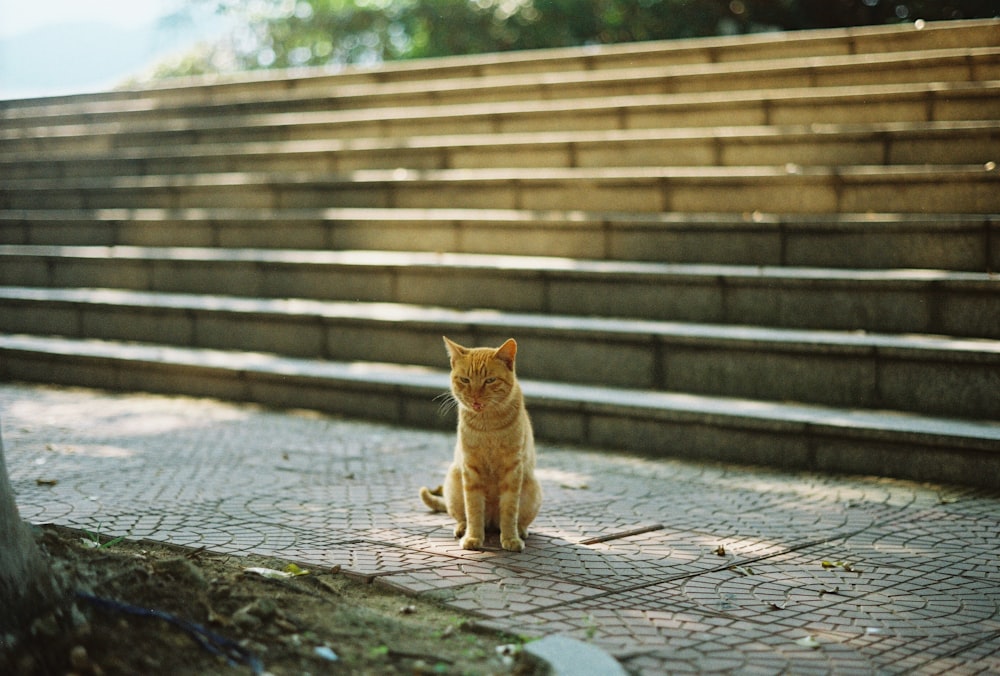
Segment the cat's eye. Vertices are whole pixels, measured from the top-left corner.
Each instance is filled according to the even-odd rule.
[[[485,379],[485,383],[488,384],[492,383],[496,381],[496,378],[492,377],[490,377]]]
[[[470,383],[470,379],[466,377],[460,377],[459,380],[464,384],[468,384]]]

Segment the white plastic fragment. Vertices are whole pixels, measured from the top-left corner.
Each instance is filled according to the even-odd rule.
[[[496,652],[505,666],[513,666],[515,659],[521,650],[521,646],[514,644],[506,644],[495,647]]]
[[[261,567],[248,567],[244,569],[244,571],[250,573],[258,574],[266,578],[275,579],[285,579],[294,577],[294,573]]]
[[[796,644],[802,647],[812,649],[818,649],[821,645],[819,641],[817,641],[815,637],[811,635],[809,635],[795,641]]]
[[[318,646],[314,648],[314,654],[321,658],[331,662],[336,661],[340,658],[338,656],[330,647],[323,645],[325,646]]]

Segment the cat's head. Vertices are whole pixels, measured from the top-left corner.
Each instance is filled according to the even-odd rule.
[[[451,367],[451,391],[456,401],[467,410],[479,413],[507,400],[516,383],[514,366],[517,344],[513,339],[508,339],[500,348],[466,348],[444,337],[444,341],[450,357]]]

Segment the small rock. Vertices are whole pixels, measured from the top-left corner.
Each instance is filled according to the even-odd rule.
[[[50,613],[40,618],[37,618],[33,623],[31,629],[33,635],[54,638],[62,632],[57,619],[52,613]]]
[[[86,616],[74,602],[70,609],[70,615],[71,621],[74,627],[76,637],[86,637],[91,634],[92,628]]]
[[[91,668],[91,663],[86,648],[81,645],[75,645],[70,652],[70,662],[73,668],[78,671],[83,672],[89,671]]]
[[[294,624],[283,617],[275,617],[274,625],[278,628],[283,632],[288,633],[294,633],[298,631],[298,627]]]
[[[524,651],[534,659],[546,664],[552,676],[625,676],[626,671],[612,656],[593,645],[563,635],[551,635],[525,645]]]
[[[232,623],[238,627],[245,630],[250,630],[259,627],[262,623],[259,617],[251,612],[251,606],[246,606],[236,611],[232,616]]]
[[[301,647],[302,643],[303,643],[301,634],[296,633],[290,633],[280,636],[279,639],[280,641],[285,644],[296,648]]]
[[[231,625],[230,619],[218,613],[213,609],[209,608],[207,617],[209,624],[225,627]]]
[[[246,629],[253,629],[265,622],[269,622],[275,619],[279,614],[278,608],[274,601],[268,598],[260,598],[255,601],[241,608],[234,613],[232,617],[232,622],[239,627]]]
[[[251,606],[251,612],[262,620],[266,621],[274,618],[278,613],[278,609],[276,604],[272,599],[263,597],[256,600]]]
[[[259,655],[268,652],[268,646],[260,642],[252,640],[246,639],[239,642],[239,645],[251,652]]]
[[[202,573],[189,559],[181,557],[177,557],[158,561],[153,564],[153,568],[156,573],[169,577],[179,583],[194,585],[199,588],[203,588],[207,587],[207,582]]]

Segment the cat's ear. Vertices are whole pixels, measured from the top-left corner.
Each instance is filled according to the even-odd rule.
[[[466,355],[468,351],[468,349],[452,341],[447,336],[442,336],[448,352],[452,365],[458,359]]]
[[[515,340],[511,338],[506,341],[502,346],[495,351],[494,357],[502,361],[507,366],[510,371],[514,371],[514,364],[517,347]]]

